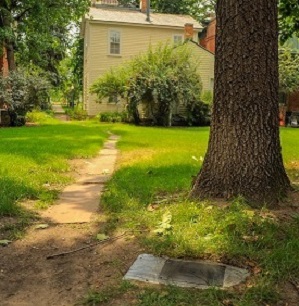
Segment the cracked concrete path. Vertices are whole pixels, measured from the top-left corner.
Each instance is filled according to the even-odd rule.
[[[104,145],[98,156],[86,162],[86,167],[80,171],[82,176],[73,184],[66,187],[62,192],[57,202],[46,211],[41,214],[42,217],[53,223],[63,224],[72,223],[86,223],[91,221],[99,206],[100,198],[105,186],[105,183],[110,179],[115,167],[118,152],[116,148],[116,144],[118,140],[118,136],[111,135]]]

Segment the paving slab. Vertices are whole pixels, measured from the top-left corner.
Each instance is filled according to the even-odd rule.
[[[249,276],[249,272],[245,269],[240,268],[223,264],[204,261],[188,261],[172,259],[168,259],[151,255],[152,254],[141,254],[130,268],[124,277],[127,280],[135,280],[157,284],[173,285],[180,287],[190,287],[204,289],[215,287],[226,288],[234,286],[244,281]]]
[[[65,114],[65,110],[62,108],[61,104],[52,104],[52,109],[55,114]]]
[[[47,219],[50,222],[61,224],[74,223],[86,223],[92,221],[92,218],[98,210],[101,195],[105,188],[105,184],[111,177],[114,170],[118,152],[116,148],[117,138],[112,134],[106,142],[103,148],[96,157],[86,162],[84,169],[80,169],[80,178],[73,184],[66,187],[60,195],[58,201],[47,210],[41,214],[43,218]]]

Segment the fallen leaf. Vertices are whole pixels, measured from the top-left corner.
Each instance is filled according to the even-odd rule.
[[[161,228],[157,228],[159,229],[153,230],[153,234],[154,233],[158,235],[163,235],[163,234],[165,231],[165,229]]]
[[[49,227],[49,225],[47,224],[39,224],[35,226],[35,229],[45,229]]]
[[[99,242],[100,241],[108,240],[110,237],[104,234],[100,234],[102,233],[98,234],[97,234],[96,238]]]
[[[255,274],[255,275],[260,273],[262,270],[260,267],[256,266],[253,268],[253,274]]]
[[[259,237],[257,236],[243,236],[242,239],[249,242],[254,242],[259,240]]]
[[[3,246],[9,246],[7,245],[13,241],[7,240],[0,240],[0,245]]]
[[[169,292],[165,291],[163,291],[159,294],[159,298],[163,298],[169,295]]]
[[[166,229],[171,229],[172,227],[172,225],[168,223],[162,223],[161,226],[161,228]]]
[[[253,218],[255,214],[256,213],[252,210],[243,210],[243,211],[249,218]]]
[[[170,212],[167,212],[163,214],[162,219],[162,223],[170,223],[172,219],[172,216]]]
[[[149,204],[147,207],[147,211],[152,212],[158,209],[160,207],[156,204]]]

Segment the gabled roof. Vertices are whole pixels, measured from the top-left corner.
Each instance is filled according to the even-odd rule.
[[[150,22],[146,21],[146,14],[141,12],[138,10],[121,9],[111,8],[96,8],[92,7],[89,12],[89,14],[84,18],[91,20],[101,22],[122,23],[133,24],[158,26],[173,27],[178,27],[182,28],[186,23],[193,24],[194,29],[201,30],[203,26],[190,16],[186,15],[163,14],[157,13],[150,13]]]

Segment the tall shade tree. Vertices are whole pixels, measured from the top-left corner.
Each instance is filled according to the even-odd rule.
[[[191,15],[201,21],[210,13],[214,12],[215,0],[151,0],[151,5],[157,12],[175,14],[187,14]]]
[[[51,72],[55,72],[57,62],[62,59],[70,41],[70,34],[71,26],[75,25],[87,10],[89,5],[90,0],[28,0],[24,1],[16,0],[0,0],[0,44],[6,48],[7,52],[8,62],[10,70],[15,70],[16,66],[16,60],[25,63],[31,62],[40,67]]]
[[[290,37],[295,34],[299,37],[299,1],[297,0],[279,0],[279,18],[280,38],[282,42],[284,42]]]
[[[277,20],[278,12],[277,0],[260,0],[254,1],[232,0],[218,0],[216,7],[217,24],[215,70],[215,90],[211,129],[208,150],[201,169],[191,191],[191,196],[195,198],[213,197],[218,198],[230,198],[241,195],[259,207],[265,204],[274,205],[290,190],[290,183],[284,168],[280,146],[278,114],[279,110],[278,97],[278,24]]]

